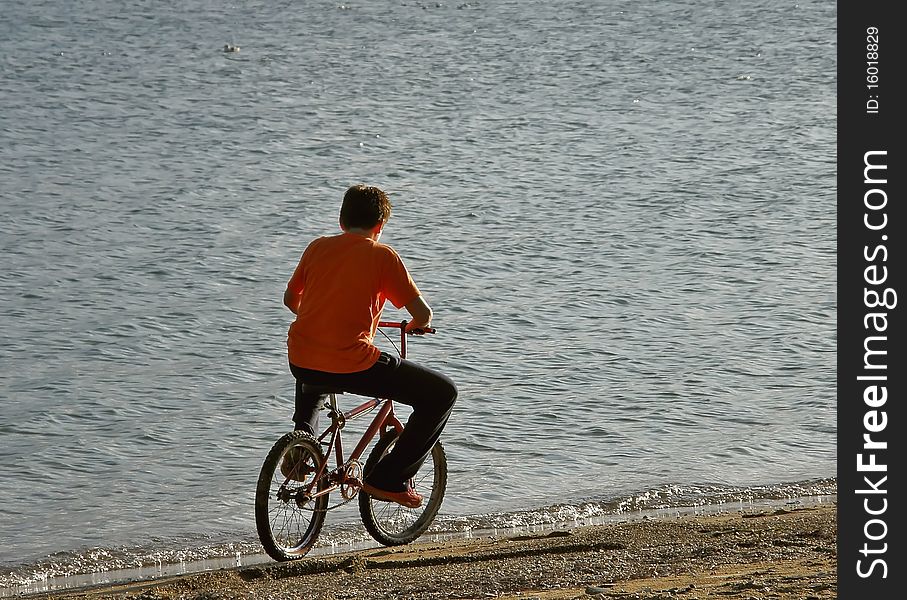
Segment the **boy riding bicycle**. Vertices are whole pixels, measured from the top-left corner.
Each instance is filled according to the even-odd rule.
[[[296,427],[316,436],[323,394],[328,389],[366,396],[385,398],[411,406],[413,410],[403,431],[393,448],[376,466],[361,487],[374,498],[413,507],[421,506],[422,497],[407,484],[418,471],[443,431],[457,396],[456,384],[443,374],[382,351],[373,342],[385,301],[389,300],[397,308],[406,308],[412,318],[406,331],[415,332],[430,325],[432,312],[397,253],[378,241],[391,213],[391,204],[386,194],[377,187],[357,185],[346,190],[340,212],[341,234],[319,237],[308,245],[287,285],[283,303],[297,316],[289,328],[287,343],[289,367],[296,380],[295,411],[293,418]]]

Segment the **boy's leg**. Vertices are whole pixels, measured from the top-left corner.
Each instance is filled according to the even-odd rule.
[[[291,365],[291,369],[297,380],[297,408],[294,420],[297,425],[311,423],[313,411],[317,426],[318,396],[304,392],[301,381],[314,385],[327,385],[357,395],[386,398],[409,405],[413,410],[400,437],[391,452],[381,460],[369,478],[369,483],[380,489],[393,492],[404,491],[408,480],[416,474],[439,438],[446,424],[457,396],[457,389],[452,380],[440,373],[407,360],[382,352],[378,362],[367,370],[348,374],[334,374],[304,369]]]
[[[319,416],[323,395],[305,390],[303,381],[299,376],[305,371],[290,363],[290,369],[296,379],[295,392],[295,411],[293,417],[296,430],[303,430],[314,436],[317,436]]]
[[[417,473],[438,440],[447,422],[457,396],[457,388],[450,378],[431,369],[396,357],[383,353],[377,364],[368,370],[360,373],[344,387],[351,393],[388,398],[411,406],[413,410],[400,437],[389,454],[383,458],[369,477],[369,483],[380,489],[394,492],[403,491],[407,481]]]

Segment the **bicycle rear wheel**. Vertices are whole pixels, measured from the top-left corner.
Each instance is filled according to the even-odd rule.
[[[310,550],[316,541],[324,523],[328,494],[312,499],[309,494],[325,488],[324,478],[312,486],[312,479],[326,460],[317,441],[310,435],[301,431],[293,431],[282,436],[271,448],[262,466],[257,485],[255,501],[256,528],[262,545],[269,556],[278,561],[285,561],[301,558]]]
[[[421,507],[413,509],[395,503],[376,500],[363,491],[359,491],[359,510],[365,528],[374,539],[385,546],[403,545],[412,542],[428,529],[436,516],[442,503],[447,483],[447,466],[446,455],[440,441],[434,447],[417,475],[411,482],[415,490],[423,495],[425,499]],[[365,464],[364,471],[366,478],[380,458],[390,451],[398,436],[397,432],[390,431],[379,439]]]

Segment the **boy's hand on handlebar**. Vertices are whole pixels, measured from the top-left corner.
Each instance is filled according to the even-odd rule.
[[[428,333],[435,333],[435,329],[430,326],[430,318],[422,321],[423,324],[417,325],[414,324],[420,321],[403,321],[399,324],[402,326],[405,333],[415,335],[422,335]]]
[[[424,326],[426,327],[418,327],[407,330],[407,333],[413,335],[418,335],[431,334],[435,333],[435,329],[430,327]]]

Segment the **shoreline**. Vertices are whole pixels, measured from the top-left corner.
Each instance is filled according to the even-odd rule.
[[[396,598],[457,599],[490,598],[557,600],[592,597],[652,600],[673,597],[695,600],[719,597],[729,600],[780,597],[836,598],[837,586],[837,503],[787,508],[752,508],[705,514],[686,514],[591,525],[521,535],[485,536],[421,542],[394,548],[375,548],[309,557],[286,563],[268,563],[179,575],[150,580],[26,594],[17,597],[97,600],[106,599],[179,600],[308,598],[314,600],[345,598],[372,600]]]

